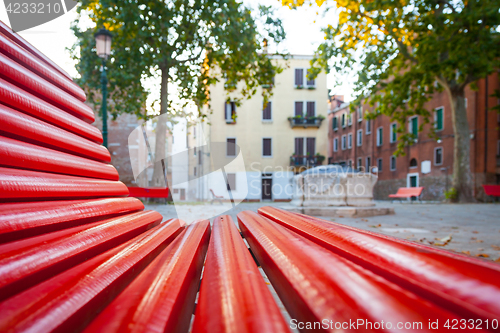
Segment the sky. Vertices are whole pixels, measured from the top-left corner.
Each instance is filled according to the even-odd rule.
[[[287,38],[279,47],[279,51],[287,51],[291,54],[312,55],[319,44],[324,40],[324,36],[320,29],[328,23],[335,23],[336,18],[333,12],[329,17],[316,16],[317,8],[304,7],[294,10],[281,6],[279,0],[243,0],[246,4],[255,8],[257,4],[272,5],[277,9],[278,16],[282,19]],[[74,77],[78,75],[74,62],[71,58],[67,49],[75,43],[76,38],[70,29],[71,24],[77,17],[76,10],[72,9],[64,15],[42,25],[19,32],[21,36]],[[353,76],[340,78],[340,86],[334,87],[337,78],[330,73],[327,78],[327,84],[334,94],[344,95],[346,101],[352,100]],[[0,20],[10,26],[3,0],[0,0]],[[151,99],[155,99],[154,95],[159,94],[157,82],[147,82],[152,94]],[[84,27],[91,26],[91,22],[84,20],[78,23]]]

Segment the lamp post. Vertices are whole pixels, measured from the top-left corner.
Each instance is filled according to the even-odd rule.
[[[103,144],[107,149],[108,144],[108,140],[107,133],[108,135],[107,124],[107,84],[106,67],[105,67],[107,58],[110,54],[111,50],[112,35],[107,29],[101,28],[96,32],[94,36],[96,41],[96,50],[97,54],[102,60],[101,82],[102,86],[102,105],[101,109],[103,126],[102,124]]]

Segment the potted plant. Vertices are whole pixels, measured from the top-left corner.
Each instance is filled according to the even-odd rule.
[[[316,157],[316,161],[317,165],[321,165],[324,161],[325,160],[325,156],[320,154],[321,153],[318,153],[314,156]]]

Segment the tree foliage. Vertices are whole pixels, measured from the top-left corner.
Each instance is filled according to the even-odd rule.
[[[420,130],[426,124],[433,122],[432,112],[425,108],[425,104],[436,92],[445,91],[450,99],[455,141],[453,185],[458,191],[460,200],[471,200],[471,189],[469,151],[469,129],[466,117],[464,90],[466,86],[490,74],[498,67],[500,56],[500,36],[499,32],[500,18],[500,1],[494,0],[337,0],[335,5],[325,4],[326,10],[335,10],[338,14],[338,24],[325,27],[325,42],[320,45],[313,60],[314,74],[319,72],[322,68],[340,73],[352,72],[353,67],[357,69],[358,79],[355,85],[356,98],[353,107],[364,101],[378,105],[375,111],[366,116],[370,118],[385,114],[398,123],[399,140],[398,153],[403,153],[405,145],[414,143],[415,136],[408,132],[407,119],[414,115],[420,115],[422,120]],[[283,4],[292,7],[303,5],[305,0],[283,0]],[[326,1],[316,1],[320,6]]]
[[[235,0],[172,0],[168,1],[122,0],[84,0],[78,3],[77,13],[88,15],[97,27],[81,31],[77,19],[72,26],[78,40],[72,49],[73,56],[77,61],[77,69],[80,74],[79,83],[86,88],[91,102],[98,104],[100,87],[99,74],[101,62],[95,53],[94,31],[103,26],[113,33],[112,55],[107,62],[110,97],[113,102],[109,110],[115,116],[122,112],[133,113],[144,118],[145,103],[148,93],[140,80],[156,77],[175,84],[178,88],[175,93],[181,104],[173,105],[167,91],[162,92],[162,114],[175,108],[179,110],[192,100],[201,105],[209,103],[208,87],[220,78],[215,71],[202,70],[218,66],[229,81],[245,83],[240,98],[249,98],[263,82],[267,82],[281,69],[273,64],[262,52],[263,38],[279,43],[284,39],[284,31],[279,20],[275,18],[270,8],[261,6],[255,16],[250,9]],[[271,94],[271,90],[264,90],[265,99]],[[258,22],[262,28],[258,29]]]

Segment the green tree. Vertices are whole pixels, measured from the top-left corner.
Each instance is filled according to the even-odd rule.
[[[212,69],[218,67],[229,83],[245,82],[240,92],[240,99],[248,98],[255,94],[260,85],[271,82],[273,76],[282,69],[276,66],[262,50],[264,38],[280,43],[285,37],[280,20],[275,19],[270,7],[260,6],[255,19],[250,9],[235,0],[92,0],[81,0],[77,8],[79,15],[86,14],[96,24],[96,28],[81,31],[78,26],[79,17],[74,23],[73,29],[78,39],[72,50],[80,76],[79,83],[87,89],[90,101],[96,103],[99,95],[93,93],[100,90],[99,77],[100,61],[93,50],[95,44],[93,33],[103,25],[113,33],[112,53],[108,62],[108,73],[110,96],[114,103],[109,110],[114,117],[122,112],[134,113],[143,118],[148,116],[144,113],[147,92],[140,80],[153,77],[160,77],[160,115],[167,114],[175,108],[180,110],[191,101],[197,103],[200,117],[204,117],[202,106],[208,104],[210,99],[208,87],[219,80],[220,72]],[[160,121],[156,128],[156,139],[155,156],[162,156],[165,150],[166,124]],[[155,163],[152,186],[164,185],[165,167],[163,163]],[[175,93],[179,102],[175,105],[170,97],[169,82],[179,88]],[[272,90],[264,89],[263,94],[266,101]]]
[[[490,74],[497,68],[500,57],[500,44],[499,31],[500,17],[499,0],[337,0],[334,7],[323,0],[316,3],[338,13],[338,24],[325,27],[325,42],[320,45],[312,62],[316,73],[322,68],[329,70],[332,66],[337,73],[345,73],[358,68],[358,79],[355,86],[357,98],[354,104],[359,104],[364,99],[373,105],[378,102],[377,110],[367,117],[386,115],[399,123],[400,139],[397,153],[403,153],[403,147],[414,142],[414,137],[408,130],[407,121],[410,116],[417,115],[424,119],[422,126],[433,122],[432,114],[423,107],[436,91],[445,91],[450,101],[454,135],[453,187],[457,190],[458,200],[462,202],[473,201],[473,185],[470,164],[470,133],[465,104],[464,90],[466,86]],[[282,0],[283,4],[292,7],[303,5],[305,0]]]

